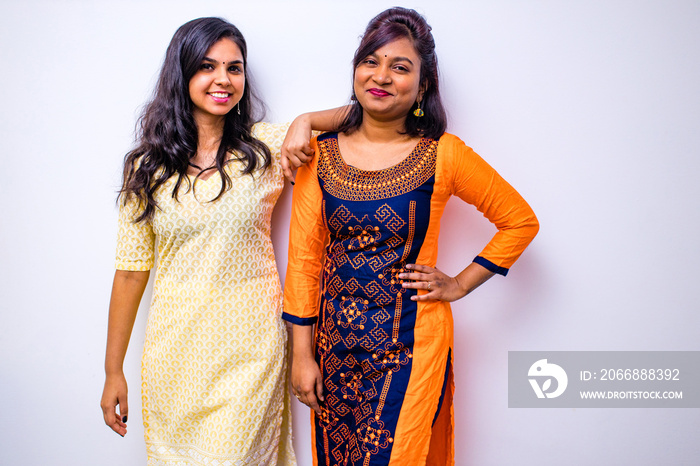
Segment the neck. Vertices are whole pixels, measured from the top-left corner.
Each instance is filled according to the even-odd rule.
[[[199,115],[195,115],[195,120],[198,132],[198,146],[197,151],[204,154],[217,151],[223,135],[224,123],[224,116],[208,116],[204,117]]]
[[[363,116],[363,120],[358,130],[361,135],[369,141],[378,143],[389,142],[396,142],[397,138],[409,138],[411,137],[401,133],[405,132],[405,117],[393,120],[378,120],[371,117],[365,112]]]

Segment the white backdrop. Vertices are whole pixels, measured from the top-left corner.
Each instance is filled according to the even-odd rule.
[[[541,233],[506,278],[498,277],[454,305],[457,465],[697,465],[700,416],[697,409],[511,409],[507,408],[507,352],[515,350],[699,350],[700,319],[694,285],[699,281],[700,175],[700,1],[530,1],[482,0],[458,1],[403,2],[426,15],[435,32],[442,74],[443,94],[451,118],[449,129],[470,144],[522,193],[540,216]],[[5,172],[0,183],[0,400],[0,463],[4,465],[136,465],[145,463],[139,400],[139,364],[147,307],[142,305],[124,368],[131,387],[129,433],[123,440],[104,426],[99,404],[103,381],[103,358],[116,231],[115,197],[123,154],[131,147],[135,118],[150,93],[168,42],[178,26],[194,17],[219,15],[235,23],[248,39],[250,64],[270,109],[270,121],[286,121],[301,112],[341,105],[349,99],[352,55],[367,21],[393,1],[129,1],[115,2],[7,0],[0,2],[0,155]],[[474,209],[455,200],[449,203],[443,221],[439,267],[454,274],[470,261],[495,230]],[[288,189],[275,211],[274,237],[280,271],[285,272],[290,197]],[[295,405],[295,444],[301,466],[310,464],[307,410]]]

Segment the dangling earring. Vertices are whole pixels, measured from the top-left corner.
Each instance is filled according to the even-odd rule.
[[[240,109],[240,99],[239,102],[237,104],[237,114],[239,115],[241,114]]]
[[[424,112],[420,107],[421,102],[419,101],[417,101],[417,107],[413,112],[414,116],[418,117],[419,118],[424,116]]]

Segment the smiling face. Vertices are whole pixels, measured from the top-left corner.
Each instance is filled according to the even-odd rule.
[[[227,38],[223,38],[212,45],[207,51],[198,70],[189,82],[189,94],[194,105],[193,114],[196,121],[207,120],[222,120],[225,115],[232,110],[242,97],[245,87],[245,80],[243,56],[241,50],[233,40]]]
[[[420,81],[420,58],[409,38],[401,38],[382,46],[361,61],[354,71],[354,88],[355,94],[366,115],[378,121],[404,120],[415,102],[422,96],[423,90]]]

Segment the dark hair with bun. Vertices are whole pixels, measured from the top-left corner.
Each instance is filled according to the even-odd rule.
[[[398,7],[385,10],[369,22],[353,60],[353,70],[357,68],[366,57],[385,45],[398,39],[407,38],[411,41],[421,60],[420,67],[420,83],[426,87],[420,106],[424,111],[424,116],[419,118],[412,114],[417,104],[412,107],[407,116],[405,124],[405,134],[437,139],[445,132],[447,124],[447,116],[439,94],[438,66],[434,40],[431,32],[431,28],[423,17],[414,10]],[[353,102],[348,113],[338,129],[341,132],[352,132],[361,126],[363,115],[363,109],[353,94]]]

